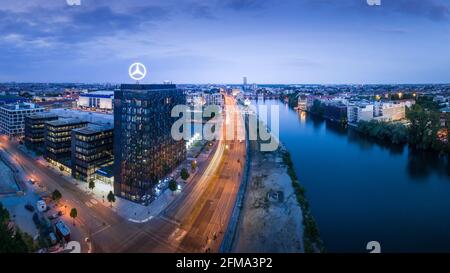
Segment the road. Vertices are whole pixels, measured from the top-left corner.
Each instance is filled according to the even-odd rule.
[[[118,239],[120,240],[126,236],[130,236],[138,230],[136,226],[122,218],[105,205],[99,203],[95,204],[91,203],[92,198],[70,182],[64,177],[57,174],[51,170],[45,165],[39,163],[20,149],[16,143],[5,136],[0,137],[1,148],[5,150],[22,170],[30,177],[42,184],[51,192],[56,189],[62,193],[62,198],[59,203],[61,212],[64,212],[63,220],[72,228],[78,231],[83,235],[79,238],[75,238],[84,245],[86,237],[92,241],[92,237],[101,232],[107,235],[104,242],[99,242],[99,245],[105,244],[110,245]],[[76,228],[71,227],[72,220],[68,216],[71,208],[76,208],[78,212],[78,216],[76,219]],[[86,246],[81,249],[86,250]],[[96,251],[95,246],[93,251]]]
[[[235,138],[227,141],[224,136],[231,131],[235,132],[244,130],[244,124],[239,117],[239,110],[233,97],[225,95],[225,118],[222,125],[231,124],[231,128],[222,127],[222,137],[218,142],[216,151],[207,166],[203,166],[191,183],[186,186],[182,194],[178,197],[158,216],[143,224],[132,223],[121,217],[104,204],[98,203],[93,205],[91,197],[63,177],[55,173],[45,165],[39,163],[20,149],[17,144],[3,135],[0,140],[1,146],[7,151],[26,174],[33,176],[51,191],[58,189],[63,195],[61,205],[67,212],[65,220],[69,223],[68,213],[73,206],[78,209],[77,227],[82,235],[80,240],[84,237],[92,241],[92,252],[203,252],[207,250],[217,253],[231,214],[242,177],[246,153],[245,141],[240,141]]]
[[[216,152],[209,164],[198,179],[190,188],[186,188],[183,194],[177,199],[157,217],[153,220],[153,224],[146,227],[144,236],[153,236],[154,240],[153,244],[143,245],[139,244],[142,238],[136,238],[129,242],[128,246],[121,251],[127,252],[139,249],[145,252],[203,252],[207,250],[217,253],[233,209],[243,172],[246,153],[246,143],[237,139],[238,131],[245,132],[243,121],[239,117],[239,110],[233,97],[225,96],[225,108],[226,116],[223,122],[223,128]],[[159,241],[168,242],[169,248],[163,248]],[[232,140],[224,137],[232,130]],[[231,128],[227,128],[226,124],[230,124]]]

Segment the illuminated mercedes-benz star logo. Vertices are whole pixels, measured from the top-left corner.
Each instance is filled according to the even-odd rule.
[[[129,76],[133,79],[137,81],[139,81],[146,77],[147,72],[146,68],[142,63],[138,63],[138,62],[130,65],[129,70]]]

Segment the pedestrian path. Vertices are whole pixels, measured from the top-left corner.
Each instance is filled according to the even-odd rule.
[[[107,200],[108,193],[114,190],[112,186],[99,181],[96,181],[94,189],[89,189],[88,183],[74,179],[69,173],[60,171],[57,167],[52,165],[41,156],[37,157],[33,154],[29,152],[24,148],[20,148],[35,158],[37,163],[47,167],[52,171],[61,176],[61,179],[76,186],[82,191],[91,197],[90,200],[85,202],[86,206],[90,207],[102,205],[111,209],[119,215],[131,222],[140,224],[145,223],[157,216],[179,195],[186,184],[191,183],[195,175],[200,169],[191,170],[191,161],[196,160],[198,165],[199,165],[207,161],[213,149],[204,150],[198,154],[196,158],[188,159],[177,167],[168,177],[173,177],[181,187],[177,191],[173,192],[166,187],[157,198],[147,206],[124,199],[116,197],[116,201],[111,204]],[[179,177],[180,172],[183,167],[191,171],[188,179],[184,181]]]

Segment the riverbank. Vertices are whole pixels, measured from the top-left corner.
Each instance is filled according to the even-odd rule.
[[[6,155],[4,150],[0,149],[0,195],[15,195],[17,194],[22,195],[25,189],[24,182],[22,177],[20,177],[19,172],[17,168],[13,163],[9,161]]]
[[[292,160],[289,152],[282,146],[281,151],[283,162],[287,169],[287,173],[290,177],[297,201],[301,208],[303,220],[304,230],[303,240],[304,242],[305,252],[324,252],[324,248],[323,243],[320,237],[319,231],[315,220],[310,211],[309,204],[306,198],[305,193],[305,189],[300,183],[296,174]]]
[[[16,193],[19,189],[16,183],[15,184],[14,176],[12,171],[6,164],[2,159],[0,155],[0,194],[16,194]]]
[[[272,152],[263,152],[259,151],[257,142],[252,141],[252,161],[250,167],[250,176],[236,234],[233,251],[240,253],[254,252],[259,253],[264,252],[287,253],[320,252],[324,249],[318,234],[317,227],[309,211],[303,189],[299,195],[300,185],[297,180],[292,179],[291,174],[295,172],[285,161],[287,151],[282,147]]]
[[[366,244],[371,241],[381,242],[383,252],[449,252],[450,238],[446,232],[450,226],[450,220],[442,216],[450,214],[450,200],[448,196],[450,189],[449,177],[450,173],[449,162],[446,157],[440,157],[436,153],[412,149],[406,145],[392,145],[364,137],[354,130],[340,126],[326,120],[314,117],[309,114],[296,112],[279,101],[271,100],[262,102],[265,106],[279,105],[280,111],[279,137],[290,154],[296,173],[301,184],[307,190],[306,194],[311,212],[317,223],[327,253],[367,253]]]

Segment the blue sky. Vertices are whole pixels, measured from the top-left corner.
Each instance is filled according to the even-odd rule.
[[[144,63],[150,71],[144,83],[157,83],[168,80],[178,83],[241,83],[243,76],[256,83],[450,83],[450,0],[381,0],[381,7],[369,7],[365,0],[125,0],[81,0],[81,6],[68,6],[65,0],[0,0],[0,81],[37,82],[133,82],[128,76],[128,65],[137,61]]]

